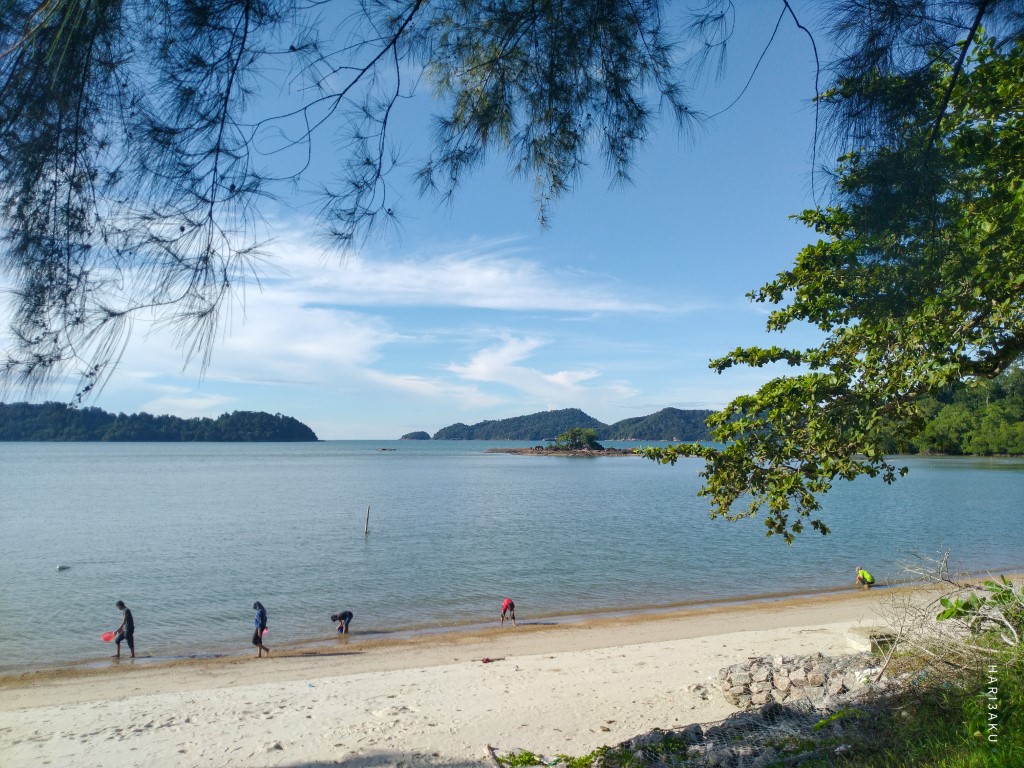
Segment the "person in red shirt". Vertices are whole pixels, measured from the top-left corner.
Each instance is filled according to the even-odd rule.
[[[506,618],[506,614],[508,614],[513,626],[517,626],[515,616],[515,604],[511,598],[505,598],[502,605],[501,616],[501,620],[502,626]]]

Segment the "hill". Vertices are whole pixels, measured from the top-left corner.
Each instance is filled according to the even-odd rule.
[[[458,422],[434,433],[434,440],[499,440],[540,441],[553,438],[575,427],[596,429],[601,440],[641,440],[660,441],[667,440],[692,441],[709,439],[709,434],[703,421],[713,411],[668,408],[651,415],[626,419],[611,425],[604,424],[577,408],[541,412],[500,420],[487,420],[471,426]]]
[[[430,440],[430,434],[424,431],[415,431],[417,432],[408,433],[402,436],[400,439],[405,440]]]
[[[216,419],[204,418],[183,419],[173,416],[154,416],[144,412],[130,415],[109,413],[95,407],[75,408],[62,403],[49,402],[42,404],[14,403],[0,405],[0,441],[134,441],[157,442],[284,442],[317,441],[317,436],[308,426],[291,417],[263,412],[236,411],[230,414],[225,413]]]
[[[710,434],[704,422],[713,412],[712,410],[682,410],[674,408],[666,408],[648,416],[622,420],[609,426],[604,430],[599,430],[599,439],[612,440],[695,441],[710,440]]]
[[[577,408],[543,412],[500,420],[487,420],[471,426],[459,423],[443,428],[433,435],[434,440],[515,440],[538,441],[554,437],[574,427],[579,427],[599,429],[606,426]]]

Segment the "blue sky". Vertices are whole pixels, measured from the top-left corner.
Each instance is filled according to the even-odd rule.
[[[807,40],[787,19],[745,95],[733,108],[682,138],[667,119],[637,157],[631,186],[610,188],[599,157],[571,195],[556,204],[551,229],[540,230],[529,183],[508,178],[504,158],[496,157],[462,187],[450,208],[417,198],[413,184],[403,185],[403,228],[346,256],[323,255],[306,214],[282,206],[265,210],[273,264],[260,283],[240,291],[206,371],[186,363],[167,332],[139,321],[117,372],[91,404],[113,412],[211,416],[235,410],[259,410],[289,414],[310,425],[322,439],[393,439],[407,432],[575,406],[606,423],[667,408],[716,408],[779,372],[734,370],[720,376],[707,369],[708,360],[740,345],[781,343],[763,332],[768,308],[748,302],[744,295],[787,267],[814,234],[788,217],[814,204],[810,182],[815,60]],[[732,101],[742,88],[777,18],[779,3],[749,0],[740,6],[725,79],[692,94],[696,106],[710,115]],[[398,117],[404,130],[426,131],[427,98],[412,100]],[[70,399],[71,386],[36,399]]]

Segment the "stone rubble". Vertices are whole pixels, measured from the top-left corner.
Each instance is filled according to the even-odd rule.
[[[848,704],[857,702],[870,693],[884,691],[890,686],[886,680],[875,681],[880,668],[879,658],[868,653],[837,657],[828,657],[820,653],[806,656],[794,657],[773,656],[753,657],[744,662],[720,669],[719,682],[723,694],[728,702],[743,710],[754,708],[773,702],[779,704],[801,704],[820,711],[834,711]]]
[[[883,660],[870,652],[833,658],[818,653],[794,657],[773,656],[755,657],[720,670],[718,681],[725,699],[742,710],[717,723],[691,725],[667,731],[656,729],[619,744],[616,750],[596,758],[590,768],[666,768],[670,766],[702,766],[716,768],[766,768],[779,765],[795,765],[848,749],[848,745],[835,743],[850,725],[841,712],[866,706],[875,694],[893,693],[910,682],[908,674],[877,681]],[[779,745],[795,738],[807,747],[794,754],[778,753]],[[695,685],[686,689],[706,697],[711,686]]]

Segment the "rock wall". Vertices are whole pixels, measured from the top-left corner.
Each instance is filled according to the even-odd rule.
[[[768,656],[750,658],[747,662],[724,668],[719,672],[719,682],[726,700],[741,709],[748,709],[772,702],[790,704],[799,703],[820,710],[833,709],[858,700],[872,691],[884,690],[889,686],[885,681],[873,682],[880,669],[880,658],[867,653],[838,657],[829,657],[817,653],[812,655],[797,657]]]

